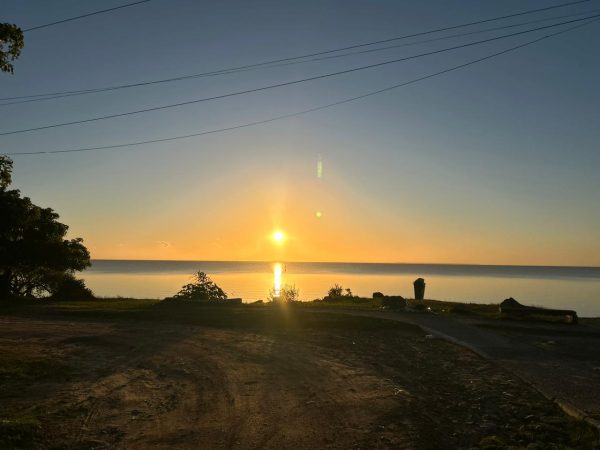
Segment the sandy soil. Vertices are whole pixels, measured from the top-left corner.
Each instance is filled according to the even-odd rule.
[[[537,442],[543,449],[561,445],[577,447],[577,425],[547,400],[497,366],[460,347],[429,337],[412,325],[380,321],[365,326],[364,318],[338,318],[329,314],[316,325],[235,330],[227,327],[207,327],[157,321],[92,320],[81,318],[37,318],[0,315],[0,383],[0,419],[6,424],[33,417],[38,425],[28,445],[37,448],[98,449],[107,448],[248,449],[449,448],[495,448],[492,444],[526,445]],[[15,443],[5,436],[4,445]]]

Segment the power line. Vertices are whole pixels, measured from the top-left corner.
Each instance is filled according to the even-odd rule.
[[[0,107],[18,104],[45,101],[97,93],[170,82],[194,78],[207,77],[225,75],[261,69],[268,69],[286,66],[346,57],[355,55],[375,52],[416,45],[449,39],[479,34],[543,22],[559,19],[596,13],[600,11],[599,9],[533,20],[514,24],[455,34],[412,42],[382,47],[371,49],[359,50],[341,54],[328,55],[301,60],[290,61],[276,64],[238,69],[224,69],[217,71],[203,73],[139,83],[84,90],[66,91],[62,93],[50,94],[36,94],[28,96],[12,97],[1,99],[0,101],[11,99],[24,99],[4,103],[0,103]]]
[[[139,1],[115,7],[93,12],[61,20],[42,25],[37,26],[33,27],[23,30],[24,33],[40,29],[45,28],[64,23],[88,17],[105,13],[132,6],[137,5],[143,3],[149,2],[151,0],[141,0]]]
[[[61,96],[67,94],[81,94],[148,85],[181,80],[191,78],[216,75],[285,62],[344,51],[379,44],[451,30],[516,17],[589,2],[590,0],[579,0],[552,6],[524,11],[507,15],[451,26],[409,34],[391,38],[348,46],[329,50],[311,53],[293,57],[288,57],[213,71],[158,80],[105,87],[81,90],[75,90],[41,94],[0,98],[0,101],[26,98],[56,96]]]
[[[214,100],[263,91],[331,77],[400,62],[436,54],[511,37],[576,22],[588,20],[600,16],[599,14],[582,18],[573,20],[508,34],[443,49],[437,50],[402,58],[353,68],[331,73],[261,87],[193,100],[148,108],[126,112],[67,122],[4,132],[0,132],[0,136],[18,134],[92,122],[114,118],[140,114],[154,111],[167,109]]]
[[[545,35],[541,37],[477,59],[417,78],[401,83],[357,96],[320,106],[296,112],[273,117],[271,118],[223,128],[211,130],[190,134],[158,139],[103,146],[61,150],[26,152],[20,152],[6,153],[6,155],[16,156],[21,155],[33,155],[67,153],[82,152],[130,147],[170,141],[187,139],[211,134],[215,134],[245,128],[261,125],[314,112],[349,103],[413,84],[470,66],[531,45],[557,35],[563,34],[588,25],[599,20],[598,18],[557,32]]]

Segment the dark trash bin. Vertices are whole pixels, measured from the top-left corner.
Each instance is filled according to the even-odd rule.
[[[423,300],[424,298],[425,286],[425,281],[423,278],[419,278],[413,282],[415,299],[418,300]]]

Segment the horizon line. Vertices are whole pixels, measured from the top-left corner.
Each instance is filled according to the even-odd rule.
[[[452,263],[418,262],[395,262],[361,261],[296,261],[274,260],[214,260],[192,259],[178,260],[180,259],[132,259],[110,258],[91,258],[90,261],[124,261],[147,262],[181,262],[230,263],[264,263],[309,264],[360,264],[383,265],[424,265],[451,266],[467,266],[490,267],[534,267],[563,268],[600,269],[600,266],[563,265],[543,264],[495,264],[473,263]]]

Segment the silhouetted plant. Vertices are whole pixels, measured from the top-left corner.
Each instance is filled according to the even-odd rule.
[[[199,271],[193,276],[194,281],[182,287],[182,289],[174,296],[172,298],[177,299],[192,300],[209,301],[226,300],[228,295],[218,286],[203,272]]]
[[[280,289],[279,295],[276,295],[275,290],[271,289],[269,292],[268,301],[294,302],[299,300],[299,291],[295,285],[286,285]]]
[[[64,276],[82,270],[90,265],[90,255],[80,238],[72,239],[64,239],[69,227],[57,221],[59,215],[50,208],[42,208],[33,204],[28,197],[21,197],[20,191],[7,189],[11,182],[12,160],[4,155],[0,157],[0,299],[11,297],[38,297],[50,294],[58,276]]]
[[[14,69],[10,61],[12,61],[18,58],[24,45],[24,36],[22,30],[16,25],[8,23],[0,23],[0,71],[4,72],[13,73]]]
[[[334,286],[329,289],[327,297],[332,298],[332,299],[345,297],[352,298],[353,296],[352,292],[350,288],[346,288],[344,289],[342,285],[335,284]]]
[[[13,161],[8,157],[0,154],[0,189],[5,189],[11,184],[12,178]]]
[[[92,292],[85,284],[84,280],[75,278],[72,274],[60,274],[57,279],[55,285],[51,287],[51,299],[76,301],[85,300],[91,300],[95,298]]]
[[[343,294],[343,287],[340,285],[336,284],[328,290],[328,297],[341,297]]]

